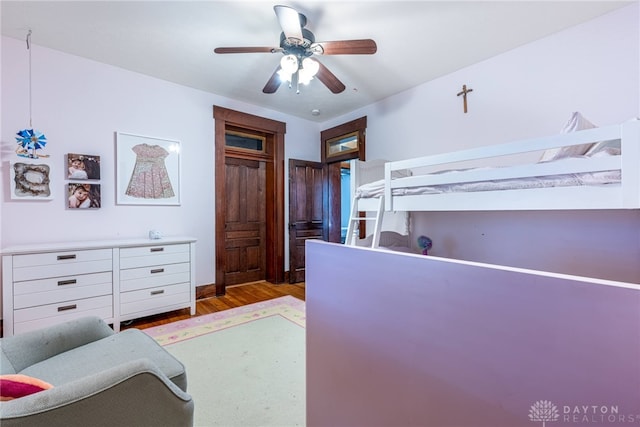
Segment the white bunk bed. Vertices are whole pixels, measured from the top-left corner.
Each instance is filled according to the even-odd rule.
[[[362,206],[358,198],[352,198],[351,212],[346,237],[345,244],[352,246],[380,247],[403,252],[415,252],[410,241],[409,230],[409,213],[404,211],[384,214],[384,197],[371,197],[369,201],[369,210],[364,217],[360,216]],[[389,162],[379,159],[364,162],[354,159],[351,176],[351,195],[356,194],[359,185],[363,183],[382,182],[385,171],[385,165]],[[358,236],[359,227],[363,220],[366,224],[368,234],[364,239]]]
[[[358,180],[354,201],[359,211],[377,212],[381,196],[383,198],[385,211],[465,211],[634,209],[640,208],[640,121],[632,120],[625,123],[552,136],[423,157],[385,163],[384,179],[375,181]],[[538,161],[541,153],[559,149],[569,151],[575,146],[590,146],[586,154],[549,161]],[[506,156],[536,157],[533,163],[494,167],[485,166]],[[476,161],[475,167],[456,169],[460,164],[465,165]]]
[[[308,421],[317,425],[349,424],[368,425],[410,424],[427,418],[437,425],[475,426],[479,425],[526,426],[532,422],[529,410],[543,398],[551,401],[596,402],[608,399],[624,407],[636,408],[640,397],[637,381],[640,370],[640,325],[637,320],[640,307],[640,284],[620,282],[431,256],[406,255],[308,240],[306,249],[307,299],[308,391]],[[392,211],[602,210],[640,209],[640,120],[590,130],[396,162],[386,162],[383,180],[359,179],[355,210],[379,213]],[[596,143],[584,155],[539,163],[540,151]],[[526,182],[530,188],[454,192],[456,186],[468,183],[486,188],[504,185],[504,180]],[[510,155],[523,155],[535,160],[513,166],[487,167],[489,160]],[[482,167],[449,173],[441,171],[459,167],[461,162],[480,159]],[[620,389],[628,377],[636,380],[630,389]],[[349,386],[339,388],[329,377]],[[339,290],[341,299],[331,298]],[[612,354],[610,348],[623,349]],[[422,174],[423,169],[437,170]]]

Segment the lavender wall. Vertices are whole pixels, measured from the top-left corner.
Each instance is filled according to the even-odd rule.
[[[350,426],[429,425],[441,427],[542,426],[542,420],[529,420],[530,410],[541,400],[554,403],[559,419],[547,426],[623,426],[640,424],[640,286],[592,280],[413,255],[409,255],[307,241],[307,422],[310,427],[335,425]]]
[[[168,234],[188,234],[198,237],[197,284],[213,282],[214,203],[209,196],[213,191],[213,123],[211,109],[214,104],[287,122],[286,158],[318,160],[318,131],[367,114],[368,118],[367,158],[397,159],[557,132],[572,110],[580,110],[599,126],[640,114],[640,58],[639,13],[637,3],[592,21],[490,59],[320,125],[242,103],[40,47],[33,37],[33,126],[46,132],[50,142],[46,151],[51,155],[54,201],[31,203],[10,201],[7,166],[15,148],[14,133],[28,124],[28,55],[24,41],[2,37],[1,91],[2,99],[0,186],[2,190],[0,229],[1,247],[24,243],[144,236],[151,227]],[[114,185],[114,136],[116,131],[180,140],[184,147],[183,205],[179,207],[118,207],[109,188]],[[103,163],[103,207],[99,211],[70,212],[64,209],[63,154],[76,151],[101,155]],[[640,257],[640,231],[628,232],[627,223],[637,225],[634,219],[613,217],[610,223],[623,225],[613,234],[592,235],[581,230],[582,238],[567,245],[546,245],[550,257],[579,248],[590,253],[603,247],[613,248],[625,232],[628,236],[615,252],[629,266]],[[441,255],[474,259],[477,253],[465,252],[464,248],[482,248],[482,254],[522,253],[524,258],[535,258],[539,254],[526,255],[536,230],[521,221],[513,247],[503,248],[501,238],[478,240],[472,235],[451,236],[456,250]],[[415,235],[434,233],[434,219],[418,215],[414,216]],[[455,96],[463,83],[475,89],[469,97],[469,114],[463,114],[460,99]],[[498,237],[501,224],[494,220],[481,230]],[[439,251],[448,246],[438,237],[433,250]],[[456,227],[438,223],[437,230],[450,230]],[[605,242],[593,249],[593,242]],[[576,215],[575,223],[585,221]]]
[[[2,37],[2,110],[0,182],[2,191],[0,210],[1,247],[30,243],[47,243],[74,240],[88,240],[145,237],[150,229],[156,229],[167,235],[188,235],[197,237],[196,285],[209,284],[215,282],[214,223],[214,135],[213,104],[286,122],[285,157],[319,160],[318,137],[320,128],[318,124],[153,78],[39,46],[34,35],[32,44],[33,92],[33,126],[45,133],[49,141],[43,153],[50,155],[52,201],[31,202],[10,200],[8,161],[15,159],[15,132],[29,125],[28,82],[28,53],[24,41]],[[182,147],[181,206],[124,206],[115,204],[115,131],[181,141]],[[97,210],[66,210],[64,155],[69,152],[99,155],[101,159],[101,173],[102,207]]]
[[[325,127],[364,115],[368,115],[367,158],[395,160],[549,135],[558,133],[573,111],[580,111],[595,124],[601,126],[618,123],[640,115],[640,2],[635,2],[629,6],[449,74],[326,123]],[[464,115],[461,98],[456,96],[464,83],[475,90],[468,96],[469,112]],[[425,58],[424,61],[437,61],[437,58]]]
[[[363,115],[368,115],[367,158],[396,160],[474,147],[557,134],[574,111],[580,111],[595,124],[601,126],[618,123],[640,116],[640,3],[635,2],[629,6],[445,76],[337,119],[336,123]],[[412,213],[413,239],[423,234],[432,238],[434,255],[640,283],[640,217],[638,212],[568,212],[524,212]],[[469,95],[469,112],[464,115],[460,99],[456,95],[464,83],[475,90]]]

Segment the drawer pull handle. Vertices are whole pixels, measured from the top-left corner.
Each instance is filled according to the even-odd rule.
[[[164,292],[164,290],[158,290],[154,291],[151,291],[150,294],[152,295],[156,295],[163,294]]]
[[[150,252],[160,252],[164,251],[164,247],[157,247],[153,248],[150,248]]]
[[[152,274],[157,273],[162,273],[164,272],[164,268],[157,268],[159,269],[154,269],[150,270],[151,275]]]
[[[76,309],[77,307],[77,305],[75,304],[66,306],[58,307],[57,311],[59,312]]]
[[[68,285],[72,284],[76,284],[77,282],[77,280],[75,279],[72,279],[68,280],[58,281],[58,286]]]
[[[57,260],[63,260],[76,259],[76,255],[75,254],[72,254],[68,255],[59,255],[57,256]]]

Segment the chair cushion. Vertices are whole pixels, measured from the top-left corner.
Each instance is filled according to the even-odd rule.
[[[121,363],[143,358],[151,359],[170,380],[184,391],[186,391],[187,385],[185,366],[164,349],[153,339],[138,329],[129,329],[124,331],[65,352],[33,365],[26,368],[19,373],[39,378],[54,385],[60,385],[87,376],[97,373]]]
[[[0,371],[3,374],[19,373],[26,368],[61,353],[97,340],[113,335],[114,331],[102,319],[95,316],[87,316],[51,325],[51,326],[22,333],[0,339],[0,349],[2,353]]]

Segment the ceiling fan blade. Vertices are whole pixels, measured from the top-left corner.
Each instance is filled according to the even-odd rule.
[[[327,55],[354,54],[375,54],[377,50],[377,46],[374,40],[370,39],[361,39],[357,40],[349,40],[333,41],[319,42],[312,45],[311,48],[315,53]],[[319,51],[315,50],[318,46],[322,49]]]
[[[282,50],[281,48],[265,47],[219,47],[214,49],[214,52],[218,54],[248,53],[273,53],[278,52]]]
[[[302,28],[299,13],[294,9],[287,6],[277,5],[273,7],[276,14],[280,25],[286,38],[290,40],[294,40],[300,43],[303,41]]]
[[[328,68],[318,61],[319,67],[318,71],[315,77],[323,83],[332,93],[337,94],[342,92],[345,90],[345,86]]]
[[[280,77],[278,74],[279,69],[282,67],[278,66],[270,78],[267,82],[262,91],[266,94],[271,94],[276,92],[279,87],[281,83]]]

